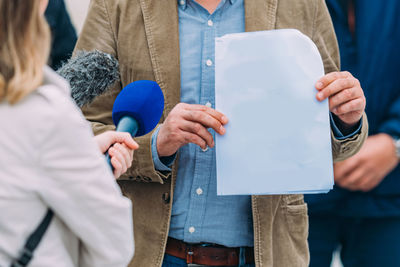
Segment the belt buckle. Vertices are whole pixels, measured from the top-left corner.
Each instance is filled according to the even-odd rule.
[[[194,253],[192,245],[187,245],[186,250],[186,263],[189,264],[193,264],[193,257]]]

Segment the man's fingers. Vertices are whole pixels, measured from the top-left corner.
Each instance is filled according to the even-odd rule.
[[[184,107],[188,110],[194,110],[206,112],[217,120],[222,124],[224,125],[228,123],[228,118],[222,113],[212,108],[208,107],[204,105],[191,104]]]
[[[225,134],[225,129],[220,121],[218,120],[207,112],[198,110],[189,110],[191,111],[186,110],[183,115],[183,118],[190,121],[199,123],[203,125],[204,127],[213,129],[218,133],[222,135]]]
[[[345,89],[355,87],[356,85],[356,79],[352,79],[344,78],[342,79],[338,79],[332,82],[317,93],[317,98],[320,102],[321,101],[332,96]]]
[[[182,136],[184,143],[192,143],[197,145],[203,149],[206,149],[207,147],[207,142],[199,136],[195,134],[188,132],[186,132],[182,131]]]
[[[318,80],[315,86],[317,90],[322,90],[334,81],[340,79],[345,79],[352,76],[349,72],[345,71],[343,72],[332,72],[327,74]]]
[[[334,166],[334,172],[335,182],[339,182],[346,178],[357,166],[359,163],[356,157],[358,156],[353,156],[353,157],[341,162],[336,163]]]
[[[329,101],[329,105],[331,109],[333,109],[345,103],[358,98],[362,97],[362,95],[361,91],[353,87],[354,88],[349,88],[345,89],[338,93],[330,97]]]
[[[343,179],[346,175],[348,171],[344,168],[343,169],[342,164],[340,165],[339,166],[337,162],[334,166],[334,179],[336,183],[337,183]]]
[[[377,186],[381,180],[377,179],[374,179],[372,175],[365,177],[364,181],[358,186],[360,191],[367,192],[371,190]]]
[[[347,72],[336,72],[326,75],[317,82],[316,87],[319,92],[315,95],[318,101],[322,101],[328,98],[330,99],[329,105],[330,107],[330,111],[337,115],[342,122],[349,126],[355,125],[360,119],[365,106],[365,98],[359,81]]]
[[[212,135],[208,132],[210,127],[212,129],[217,133],[221,135],[225,134],[225,129],[223,125],[227,123],[228,119],[221,113],[209,107],[201,105],[178,103],[169,114],[160,129],[157,138],[157,151],[160,156],[168,156],[174,154],[182,146],[188,143],[194,143],[206,150],[207,146],[214,147],[214,142]]]
[[[366,172],[362,178],[362,179],[357,180],[353,185],[354,187],[361,191],[364,191],[364,189],[367,189],[371,183],[373,183],[372,175]]]
[[[338,116],[346,114],[353,112],[362,112],[364,103],[363,100],[364,99],[358,98],[356,99],[355,99],[340,105],[338,107],[334,108],[331,110],[334,114]]]
[[[339,182],[338,183],[340,186],[351,190],[358,190],[358,189],[356,185],[364,178],[366,174],[364,168],[357,168],[351,172],[347,177],[343,179]]]
[[[187,132],[190,132],[197,135],[206,142],[207,146],[212,147],[214,146],[214,142],[212,134],[201,124],[199,123],[188,121],[184,121],[181,126],[180,129]]]

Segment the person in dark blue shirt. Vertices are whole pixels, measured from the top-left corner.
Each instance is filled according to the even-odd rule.
[[[50,56],[49,61],[49,65],[56,71],[62,64],[64,62],[70,58],[71,56],[77,40],[77,35],[74,27],[72,24],[64,2],[63,0],[50,0],[47,8],[45,12],[45,16],[48,23],[50,27],[52,35],[52,43]]]
[[[400,266],[400,171],[398,165],[400,150],[399,140],[400,136],[400,1],[396,0],[375,1],[361,0],[326,0],[333,21],[339,44],[343,70],[348,71],[360,80],[367,100],[366,112],[369,120],[369,137],[359,153],[344,162],[336,163],[334,167],[336,187],[326,195],[306,196],[309,207],[310,225],[309,242],[311,257],[311,266],[321,267],[330,266],[333,251],[341,246],[341,258],[344,266],[383,266],[387,267]]]

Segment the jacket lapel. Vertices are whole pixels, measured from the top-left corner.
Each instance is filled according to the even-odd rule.
[[[180,100],[180,71],[179,28],[177,2],[176,0],[139,0],[143,15],[146,35],[155,77],[157,82],[163,90],[166,102],[165,112],[169,112]]]
[[[246,32],[256,31],[269,30],[275,29],[276,21],[276,15],[278,3],[278,0],[245,0],[245,26]]]

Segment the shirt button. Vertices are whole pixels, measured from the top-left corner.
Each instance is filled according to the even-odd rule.
[[[189,230],[190,233],[194,233],[195,232],[195,228],[194,227],[190,227]]]
[[[211,26],[209,27],[213,26],[213,21],[212,20],[208,20],[208,23],[207,21],[208,26]]]
[[[185,0],[181,0],[179,3],[181,4],[179,5],[185,5]]]
[[[207,67],[208,66],[212,66],[213,64],[213,63],[209,58],[206,62]]]
[[[197,195],[202,195],[203,194],[203,190],[201,188],[197,188],[196,191]]]
[[[207,107],[211,108],[212,106],[213,105],[209,102],[208,102],[204,105]]]

